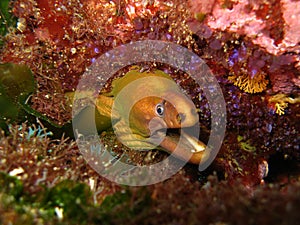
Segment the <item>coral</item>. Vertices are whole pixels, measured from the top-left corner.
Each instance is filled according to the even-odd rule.
[[[296,79],[297,72],[293,71],[293,70],[289,68],[281,69],[278,69],[271,73],[270,74],[270,79],[272,86],[272,90],[274,93],[278,93],[289,94],[295,92],[296,92],[297,89],[296,86],[293,81],[294,80]],[[271,66],[274,66],[275,62],[274,64]],[[282,59],[281,64],[283,61]]]
[[[258,45],[265,49],[268,52],[275,55],[280,55],[286,52],[293,51],[299,52],[299,17],[300,7],[298,1],[289,0],[279,1],[281,0],[263,1],[264,2],[256,1],[241,0],[233,1],[222,1],[196,0],[194,1],[189,1],[192,13],[205,13],[206,17],[204,22],[212,29],[215,30],[219,29],[223,31],[232,32],[249,37],[253,43]],[[209,7],[205,8],[203,7],[209,4]]]
[[[247,73],[239,72],[242,73],[236,76],[236,75],[229,76],[228,78],[233,84],[237,86],[242,90],[248,93],[256,93],[261,92],[265,90],[268,84],[268,80],[266,78],[266,74],[265,74],[262,72],[258,73],[252,77],[247,74]]]
[[[228,79],[232,82],[242,90],[248,93],[258,93],[263,91],[267,89],[267,86],[269,82],[266,72],[264,72],[264,68],[265,64],[264,56],[259,49],[253,49],[244,42],[238,42],[241,46],[235,46],[235,44],[229,43],[226,47],[228,54],[228,65],[230,72]]]
[[[206,58],[220,58],[221,60],[216,63],[226,67],[226,62],[230,71],[231,80],[238,84],[238,80],[252,80],[256,74],[264,73],[266,77],[260,90],[265,90],[271,86],[273,92],[290,93],[299,92],[298,78],[299,76],[299,37],[297,28],[299,23],[299,3],[289,0],[285,1],[273,0],[269,2],[240,0],[236,1],[189,1],[191,12],[197,15],[203,11],[205,15],[201,21],[192,18],[188,24],[191,30],[198,38],[204,52],[210,51],[208,55],[202,55]],[[220,42],[215,46],[222,46],[221,51],[217,48],[213,51],[211,51],[217,42]],[[266,86],[266,80],[269,80],[270,86]],[[205,9],[202,7],[207,4],[211,5]],[[226,61],[221,59],[226,56]],[[205,46],[211,47],[210,49]]]
[[[288,103],[293,104],[295,104],[300,103],[300,96],[298,96],[294,98],[290,97],[285,94],[275,94],[277,95],[270,96],[268,99],[268,101],[269,107],[274,109],[277,114],[281,115],[285,114],[284,110],[288,107]]]
[[[283,115],[284,114],[284,110],[288,105],[288,104],[284,102],[282,103],[275,103],[276,112],[275,110],[275,112],[280,115]]]

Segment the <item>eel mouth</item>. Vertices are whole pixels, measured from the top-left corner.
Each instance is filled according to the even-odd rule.
[[[173,128],[171,129],[160,129],[155,132],[155,136],[156,135],[160,137],[161,141],[159,145],[166,151],[177,156],[178,157],[191,163],[198,164],[200,163],[204,153],[205,148],[206,150],[206,145],[191,134],[190,133],[190,128],[183,128],[179,129]]]

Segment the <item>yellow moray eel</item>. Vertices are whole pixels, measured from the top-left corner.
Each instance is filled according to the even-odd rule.
[[[193,102],[185,95],[182,92],[172,78],[162,71],[158,70],[147,72],[141,72],[137,69],[133,69],[120,78],[115,79],[112,83],[112,90],[108,93],[102,93],[98,96],[95,104],[97,110],[96,115],[97,130],[104,130],[112,126],[118,138],[122,143],[131,148],[137,150],[149,150],[155,148],[163,150],[173,154],[177,157],[195,164],[199,164],[204,154],[205,144],[200,141],[195,137],[186,133],[182,128],[189,128],[199,124],[199,119]],[[88,115],[94,114],[91,109],[86,108],[73,118],[78,123],[82,123],[82,127],[90,125],[86,119]],[[181,131],[179,132],[169,132],[167,131]]]

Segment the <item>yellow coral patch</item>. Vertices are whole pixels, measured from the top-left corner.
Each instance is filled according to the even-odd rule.
[[[282,115],[286,112],[283,111],[288,107],[288,103],[293,104],[295,104],[300,103],[300,96],[298,96],[294,98],[290,97],[285,94],[280,93],[270,97],[271,98],[267,101],[270,103],[275,103],[275,107],[276,111],[275,112],[280,115]]]
[[[268,84],[268,80],[266,78],[266,74],[262,72],[261,72],[257,74],[253,77],[249,76],[246,72],[240,75],[233,75],[228,77],[228,78],[233,84],[237,86],[242,90],[248,93],[256,93],[261,92],[265,90]]]
[[[275,104],[276,112],[277,114],[282,115],[285,113],[284,110],[286,107],[287,109],[288,104],[284,102],[282,103],[277,103]]]

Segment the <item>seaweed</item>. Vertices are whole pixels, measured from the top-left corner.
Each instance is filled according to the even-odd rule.
[[[0,5],[0,49],[4,42],[4,37],[7,33],[9,31],[9,27],[15,27],[17,22],[16,18],[11,14],[10,1],[8,0],[1,0]]]
[[[69,222],[65,224],[73,224],[69,221],[84,221],[87,217],[87,211],[89,210],[91,199],[91,193],[88,186],[82,183],[78,183],[73,181],[65,180],[51,188],[45,188],[37,194],[33,195],[23,190],[23,184],[18,178],[2,173],[0,175],[0,183],[2,187],[0,194],[0,198],[1,202],[0,207],[0,211],[4,209],[11,212],[10,215],[6,214],[2,214],[0,218],[4,224],[8,224],[10,222],[14,224],[21,224],[21,222],[25,222],[25,224],[34,224],[36,220],[43,221],[43,223],[53,223],[61,221],[65,218]]]
[[[3,188],[0,192],[0,210],[5,212],[0,217],[0,221],[4,224],[21,224],[25,222],[25,224],[36,224],[38,220],[43,224],[97,224],[101,221],[101,224],[111,224],[116,222],[129,221],[141,212],[145,212],[146,207],[150,202],[150,197],[149,192],[142,188],[136,191],[127,189],[123,191],[107,197],[101,205],[93,204],[92,193],[88,185],[70,180],[64,180],[52,187],[45,187],[39,192],[34,195],[24,191],[22,181],[17,178],[4,173],[0,173],[0,184]]]
[[[44,126],[56,134],[56,137],[60,137],[62,133],[66,133],[72,137],[71,126],[70,122],[63,125],[61,125],[52,120],[47,116],[44,115],[31,107],[30,100],[31,96],[37,91],[37,84],[35,80],[32,72],[29,67],[25,65],[21,65],[10,63],[6,63],[4,64],[0,64],[0,127],[8,132],[8,125],[11,123],[15,123],[20,124],[26,121],[30,121],[31,123],[35,123],[40,120],[43,122]]]
[[[27,99],[31,93],[35,90],[36,86],[33,76],[30,70],[27,66],[23,65],[19,65],[9,63],[5,64],[1,64],[0,67],[0,113],[1,116],[0,121],[0,127],[4,128],[7,120],[17,121],[18,120],[25,120],[26,115],[23,109],[26,104]]]
[[[2,192],[12,196],[15,200],[19,200],[22,194],[23,190],[23,185],[21,181],[15,177],[14,177],[2,172],[0,172],[0,182],[1,190]]]

